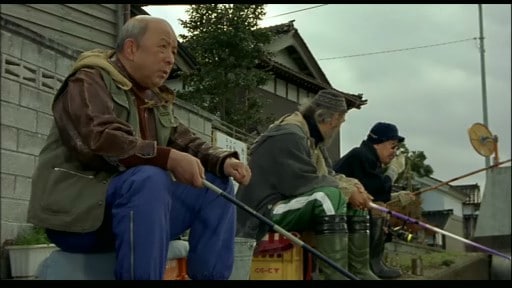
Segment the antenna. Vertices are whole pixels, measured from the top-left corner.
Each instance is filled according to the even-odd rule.
[[[490,155],[495,154],[494,159],[494,163],[499,163],[498,151],[497,142],[498,144],[498,139],[497,135],[493,135],[486,125],[479,123],[474,123],[468,130],[470,142],[476,152],[482,156],[487,157],[492,156]]]

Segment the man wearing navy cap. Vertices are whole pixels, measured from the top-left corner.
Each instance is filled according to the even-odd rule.
[[[400,199],[402,205],[406,205],[414,199],[414,195],[407,191],[403,191],[392,194],[392,185],[398,175],[405,169],[405,154],[396,155],[400,143],[404,142],[405,138],[399,135],[398,129],[394,124],[382,122],[378,122],[372,127],[365,140],[363,140],[359,147],[355,147],[336,162],[333,168],[336,173],[344,174],[345,176],[358,179],[367,191],[374,199],[375,204],[383,206],[388,202],[396,197]],[[375,210],[370,213],[370,265],[374,274],[383,279],[390,279],[397,278],[401,276],[400,270],[389,267],[383,262],[382,258],[384,250],[385,238],[385,233],[384,229],[387,225],[388,220],[387,216]]]

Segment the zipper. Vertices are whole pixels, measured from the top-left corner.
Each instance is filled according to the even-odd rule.
[[[94,179],[94,176],[88,175],[87,175],[74,171],[63,168],[55,167],[53,169],[56,171],[62,171],[66,172],[80,176],[85,177],[90,179]]]

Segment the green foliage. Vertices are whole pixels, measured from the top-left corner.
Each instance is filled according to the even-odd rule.
[[[256,67],[260,59],[271,56],[263,47],[271,41],[271,33],[264,29],[258,29],[258,23],[265,14],[264,4],[203,4],[193,5],[187,10],[188,20],[180,20],[181,24],[187,31],[188,35],[180,35],[187,48],[193,54],[199,65],[198,69],[182,76],[184,81],[184,90],[177,93],[178,97],[203,109],[215,115],[234,126],[246,131],[265,121],[261,115],[263,104],[260,98],[255,93],[255,88],[266,84],[270,79],[270,74]]]
[[[47,237],[44,228],[34,226],[27,230],[27,231],[20,233],[14,242],[14,245],[32,245],[45,244],[49,244],[51,243],[49,239]]]
[[[406,167],[403,172],[399,174],[396,181],[396,185],[402,187],[407,190],[412,191],[416,190],[416,187],[412,187],[412,180],[416,177],[420,178],[424,177],[428,177],[432,175],[434,171],[431,166],[425,163],[427,157],[423,151],[410,151],[405,143],[401,143],[400,146],[401,153],[406,154]]]

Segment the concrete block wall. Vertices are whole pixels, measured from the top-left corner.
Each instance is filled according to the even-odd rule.
[[[1,241],[14,238],[22,228],[26,227],[26,216],[31,186],[31,177],[40,151],[44,144],[53,120],[51,106],[54,94],[64,79],[72,64],[72,60],[43,44],[26,37],[11,30],[2,29],[1,34],[1,129],[1,145],[0,149],[1,165]]]

